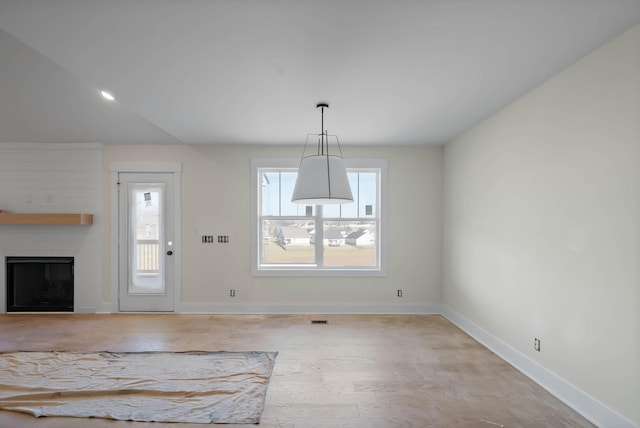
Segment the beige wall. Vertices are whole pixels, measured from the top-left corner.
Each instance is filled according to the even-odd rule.
[[[441,296],[441,232],[442,148],[395,147],[391,149],[376,147],[343,147],[345,157],[384,158],[389,160],[388,176],[387,245],[388,260],[386,277],[347,278],[253,277],[251,273],[251,199],[250,158],[295,158],[301,154],[301,147],[211,146],[106,146],[104,150],[105,174],[105,215],[109,216],[111,191],[108,176],[110,162],[181,162],[183,168],[182,187],[182,310],[220,310],[219,304],[242,304],[269,310],[269,305],[289,305],[287,311],[306,311],[311,304],[351,311],[358,307],[368,310],[408,311],[425,310],[424,305],[439,304]],[[111,241],[110,218],[105,218],[103,306],[111,303]],[[201,244],[202,234],[230,236],[230,244]],[[396,297],[396,289],[403,289],[403,298]],[[231,288],[236,290],[236,298],[228,297]]]
[[[443,301],[449,308],[639,425],[640,421],[640,231],[640,25],[620,36],[445,146]],[[542,339],[542,352],[533,351],[534,336]]]

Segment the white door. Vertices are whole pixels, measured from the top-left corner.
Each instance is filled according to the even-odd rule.
[[[175,264],[175,234],[173,173],[118,173],[119,222],[119,310],[124,312],[129,311],[175,311],[175,286],[174,282]]]

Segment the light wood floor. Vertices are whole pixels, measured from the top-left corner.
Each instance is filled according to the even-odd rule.
[[[50,315],[11,315],[0,315],[0,350],[137,351],[223,350],[228,351],[279,351],[268,391],[261,426],[268,427],[497,427],[592,427],[590,423],[440,316],[310,315]],[[73,428],[77,427],[142,428],[203,427],[201,425],[145,423],[75,418],[38,418],[14,412],[0,411],[0,427]],[[310,324],[311,319],[327,319],[327,325]]]

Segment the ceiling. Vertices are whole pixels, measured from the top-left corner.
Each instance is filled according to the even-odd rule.
[[[640,0],[128,0],[0,0],[0,142],[101,142],[107,144],[302,144],[308,132],[320,132],[320,116],[314,105],[323,100],[331,105],[325,116],[325,128],[340,137],[341,144],[430,145],[443,144],[640,21]],[[109,103],[98,94],[104,88],[117,98]]]

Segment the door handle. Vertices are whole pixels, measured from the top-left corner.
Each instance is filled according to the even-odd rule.
[[[171,250],[167,251],[166,254],[170,256],[173,255],[173,251]]]

